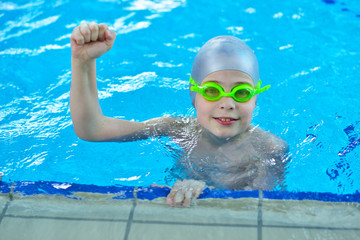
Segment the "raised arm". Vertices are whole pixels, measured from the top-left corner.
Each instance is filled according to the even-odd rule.
[[[154,119],[144,122],[135,122],[107,117],[103,115],[99,104],[96,79],[96,59],[101,56],[112,48],[116,37],[116,33],[109,30],[106,24],[84,23],[74,29],[71,36],[71,46],[72,56],[71,60],[72,72],[72,77],[70,95],[70,108],[74,129],[77,136],[82,139],[88,141],[129,141],[146,138],[154,134],[155,130],[154,126],[166,122],[170,122],[173,120],[161,118]],[[159,134],[165,134],[161,130]]]

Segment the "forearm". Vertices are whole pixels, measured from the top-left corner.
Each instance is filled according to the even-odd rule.
[[[70,94],[70,107],[71,115],[75,132],[81,138],[87,140],[95,137],[94,135],[98,132],[98,128],[101,127],[103,117],[98,100],[97,86],[96,81],[96,60],[94,59],[84,62],[73,57],[71,62],[72,68],[72,78]]]
[[[98,94],[96,80],[96,59],[100,57],[112,48],[116,37],[116,33],[109,30],[105,24],[89,23],[84,22],[79,26],[74,28],[70,38],[71,42],[72,59],[71,63],[72,67],[72,80],[70,94],[70,108],[74,129],[77,136],[84,140],[91,141],[128,141],[146,138],[152,136],[156,133],[156,120],[145,122],[135,122],[103,116],[98,99]]]

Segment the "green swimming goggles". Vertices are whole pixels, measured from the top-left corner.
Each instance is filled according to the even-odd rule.
[[[226,93],[221,85],[217,83],[213,82],[206,82],[200,86],[196,83],[194,79],[190,76],[190,83],[194,86],[191,86],[190,90],[200,93],[206,99],[210,101],[216,101],[220,100],[224,96],[228,97],[232,97],[235,101],[240,102],[245,102],[249,100],[254,96],[260,93],[269,89],[270,85],[260,88],[261,84],[260,79],[254,89],[250,84],[244,83],[238,85],[232,88],[231,93]]]

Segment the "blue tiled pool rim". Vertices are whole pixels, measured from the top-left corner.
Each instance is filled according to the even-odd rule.
[[[7,182],[0,182],[0,193],[5,194],[19,194],[23,196],[38,195],[38,194],[49,195],[60,195],[74,199],[82,199],[74,194],[82,192],[85,193],[93,193],[114,195],[110,199],[131,199],[136,198],[142,200],[152,200],[158,198],[165,197],[170,193],[170,188],[166,187],[147,187],[141,186],[137,187],[133,186],[102,186],[71,183],[64,183],[48,181],[39,181],[35,182],[23,181],[9,183]],[[352,194],[341,194],[314,192],[300,192],[278,191],[262,191],[262,198],[267,199],[290,200],[312,200],[328,202],[355,202],[360,203],[360,192],[358,191]],[[246,191],[239,190],[235,191],[226,189],[224,190],[206,188],[200,196],[199,199],[219,198],[224,199],[230,198],[234,199],[243,198],[260,198],[260,190]]]

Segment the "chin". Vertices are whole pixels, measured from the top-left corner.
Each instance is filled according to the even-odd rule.
[[[237,136],[235,135],[239,135],[234,133],[235,132],[211,132],[212,134],[218,138],[223,139],[231,138]]]

